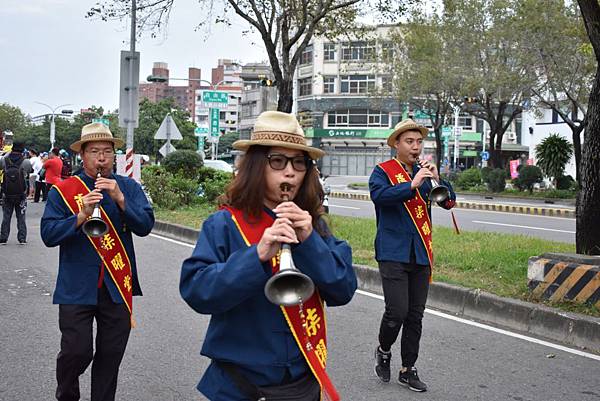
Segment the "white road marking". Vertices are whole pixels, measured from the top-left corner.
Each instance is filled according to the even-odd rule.
[[[346,209],[360,210],[360,208],[356,207],[346,206],[336,205],[330,204],[329,207],[343,208]]]
[[[521,225],[517,225],[501,223],[485,221],[483,221],[474,220],[471,222],[476,223],[488,225],[494,225],[510,227],[522,228],[536,230],[547,231],[576,234],[575,233],[575,231],[562,230],[545,228],[528,226]]]
[[[150,236],[160,239],[170,242],[175,243],[179,245],[185,246],[191,248],[195,248],[195,245],[194,245],[176,240],[159,235],[150,233]]]
[[[451,320],[468,325],[505,335],[545,346],[573,354],[600,361],[600,356],[588,353],[575,349],[570,348],[531,337],[501,329],[448,314],[427,308],[426,312],[433,315]],[[150,236],[190,248],[194,248],[194,245],[164,237],[156,234],[150,234]],[[376,299],[383,300],[383,296],[360,290],[355,291],[362,295],[368,296]]]
[[[426,308],[426,312],[433,315],[461,323],[497,333],[512,337],[534,343],[559,350],[580,356],[586,357],[595,360],[600,361],[600,356],[575,349],[556,344],[546,341],[513,332],[473,321],[458,317],[439,311]],[[357,293],[380,300],[384,300],[383,296],[365,291],[361,290],[356,290]]]

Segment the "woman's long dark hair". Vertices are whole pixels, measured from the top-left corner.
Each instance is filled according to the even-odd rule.
[[[263,209],[266,185],[265,178],[265,171],[267,163],[266,157],[270,147],[264,146],[251,146],[242,158],[237,175],[227,188],[224,196],[220,199],[220,203],[243,211],[245,216],[251,220],[259,218]],[[319,221],[324,212],[322,205],[324,191],[319,181],[318,172],[312,165],[312,160],[301,185],[293,201],[302,209],[307,211],[311,214],[313,227],[320,235],[330,235],[327,226]]]

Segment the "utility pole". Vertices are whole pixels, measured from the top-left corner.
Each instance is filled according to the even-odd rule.
[[[456,105],[453,106],[454,116],[454,147],[453,166],[455,171],[457,168],[457,162],[459,150],[459,141],[458,139],[460,130],[459,125],[459,120],[460,106]]]
[[[135,52],[136,34],[136,0],[132,0],[131,19],[130,53],[129,74],[129,85],[130,90],[128,92],[129,114],[129,118],[127,122],[126,153],[126,176],[133,177],[134,152],[133,148],[134,132],[134,124],[135,108],[138,105],[134,105],[134,93],[133,89],[134,85],[137,87],[138,83],[134,81],[134,60],[136,56]]]

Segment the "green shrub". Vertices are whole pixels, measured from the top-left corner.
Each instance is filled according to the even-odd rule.
[[[559,190],[567,190],[571,189],[575,181],[570,175],[566,175],[568,176],[562,176],[557,178],[556,183],[556,188]]]
[[[182,206],[193,204],[195,202],[197,186],[197,180],[176,176],[166,170],[164,166],[149,166],[142,169],[142,178],[145,188],[153,202],[156,206],[172,210]]]
[[[219,170],[209,169],[214,171],[211,177],[207,176],[206,177],[203,182],[200,183],[200,187],[205,199],[210,202],[215,202],[220,195],[224,194],[226,186],[230,183],[233,177],[231,173],[224,172]]]
[[[506,184],[505,178],[506,176],[505,170],[497,168],[492,170],[488,173],[488,187],[491,192],[498,193],[504,191]]]
[[[492,170],[492,168],[490,167],[484,167],[480,169],[482,183],[483,182],[487,184],[489,179],[489,175]]]
[[[196,178],[198,174],[198,170],[203,166],[203,162],[201,156],[193,150],[178,150],[167,155],[162,162],[166,170],[172,174],[177,175],[181,175],[190,178]]]
[[[478,186],[481,182],[481,174],[478,168],[472,167],[462,172],[458,175],[457,182],[457,186],[462,189],[469,189]]]
[[[519,177],[518,177],[512,181],[518,189],[522,191],[525,190],[529,190],[530,193],[533,192],[533,187],[535,183],[541,183],[543,179],[543,175],[540,167],[527,165],[522,167],[519,172]]]

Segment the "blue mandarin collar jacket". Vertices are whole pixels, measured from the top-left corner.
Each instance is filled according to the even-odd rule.
[[[370,176],[369,183],[370,197],[375,206],[377,230],[375,241],[375,257],[378,262],[385,261],[393,262],[410,263],[412,254],[415,258],[415,262],[420,265],[429,265],[429,261],[425,247],[417,229],[403,202],[416,196],[417,190],[411,190],[411,183],[409,182],[392,185],[386,173],[380,166],[376,166]],[[426,180],[418,190],[421,196],[427,205],[427,212],[431,219],[431,207],[429,197],[431,188],[430,180]],[[441,183],[450,189],[450,201],[456,201],[456,196],[449,182],[441,180]],[[420,167],[415,164],[411,178],[414,178]],[[445,202],[438,205],[447,209],[453,207]]]
[[[201,354],[213,359],[232,362],[239,366],[245,376],[258,385],[280,384],[287,370],[295,380],[308,372],[308,368],[280,308],[267,300],[264,294],[264,286],[272,274],[270,266],[259,261],[256,245],[247,247],[228,210],[221,210],[208,218],[204,223],[192,256],[184,261],[181,273],[180,292],[184,300],[198,313],[212,315],[208,330],[203,342]],[[320,236],[314,229],[312,233],[303,243],[292,246],[292,255],[296,267],[312,279],[322,298],[328,306],[344,305],[350,301],[357,287],[357,281],[352,265],[351,249],[347,243],[332,236]],[[244,398],[217,364],[211,363],[197,388],[211,400],[238,400]]]
[[[47,202],[41,222],[41,237],[47,247],[59,246],[59,270],[53,300],[54,304],[76,304],[93,305],[97,304],[97,292],[101,261],[100,257],[85,234],[76,225],[77,218],[70,210],[54,186],[49,192]],[[104,196],[100,204],[108,215],[121,239],[132,264],[133,295],[142,295],[138,277],[132,235],[145,236],[151,232],[154,224],[154,213],[140,185],[132,178],[112,174],[111,178],[116,180],[125,198],[125,211],[121,210],[104,190]],[[104,282],[114,303],[124,303],[108,272],[104,273]],[[94,180],[83,172],[78,175],[90,189],[94,188]]]

